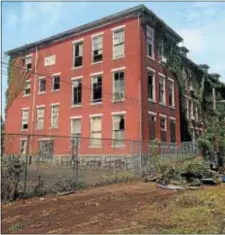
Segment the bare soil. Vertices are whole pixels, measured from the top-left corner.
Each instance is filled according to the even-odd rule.
[[[34,198],[26,200],[19,200],[13,203],[2,205],[2,233],[63,233],[155,233],[164,231],[172,231],[177,222],[172,223],[167,220],[171,217],[170,210],[170,203],[174,209],[174,202],[179,206],[176,200],[179,200],[179,196],[197,192],[179,192],[166,190],[158,188],[154,183],[134,182],[113,185],[97,188],[88,189],[79,191],[73,194],[62,196],[47,195],[43,200],[39,198]],[[12,229],[16,224],[22,226]],[[221,186],[221,190],[225,191],[225,187]],[[181,202],[180,206],[185,207]],[[217,228],[219,233],[221,228]],[[213,189],[209,189],[211,193]],[[217,216],[221,216],[220,212]],[[205,189],[198,191],[204,191]],[[196,205],[191,206],[196,207]]]

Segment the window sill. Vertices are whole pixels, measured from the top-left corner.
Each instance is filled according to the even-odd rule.
[[[47,92],[38,92],[38,95],[42,95],[46,93]]]
[[[21,131],[28,131],[28,129],[21,129]]]
[[[57,127],[49,127],[49,129],[59,129],[58,125]]]
[[[72,67],[71,70],[74,70],[82,68],[84,66],[81,66],[77,67]]]
[[[125,147],[125,145],[111,145],[112,148],[118,148]]]
[[[125,55],[117,57],[112,57],[112,60],[115,60],[125,58]]]
[[[104,146],[89,146],[89,148],[102,148]]]
[[[36,131],[44,130],[44,128],[36,128]]]
[[[117,103],[124,102],[125,101],[124,97],[123,99],[113,100],[112,101],[113,103]]]
[[[75,108],[82,107],[81,103],[80,105],[71,105],[71,108]]]
[[[51,90],[51,92],[59,92],[60,90],[61,89],[57,89],[55,90]]]
[[[167,104],[165,103],[158,103],[162,106],[167,106]]]
[[[94,103],[90,103],[90,105],[98,105],[103,103],[101,102],[98,102]]]
[[[29,97],[31,95],[29,94],[27,95],[23,95],[23,97]]]
[[[153,60],[151,61],[155,61],[154,57],[152,57],[148,55],[146,55],[148,59]]]
[[[177,109],[176,108],[175,106],[169,106],[169,108],[173,109]]]
[[[157,103],[156,100],[153,100],[148,98],[148,101],[153,103]]]
[[[96,62],[92,62],[91,65],[99,64],[103,63],[103,61],[100,61]]]

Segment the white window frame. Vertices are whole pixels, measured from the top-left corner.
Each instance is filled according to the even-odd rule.
[[[159,73],[159,86],[160,84],[160,80],[163,79],[163,92],[164,90],[163,97],[163,101],[160,100],[160,89],[159,92],[159,104],[164,105],[166,105],[166,79],[165,75]]]
[[[148,96],[148,100],[151,101],[156,102],[156,93],[155,78],[155,70],[151,68],[147,67],[147,72],[148,76],[150,72],[151,73],[153,74],[153,99],[149,98],[149,93]],[[149,84],[147,85],[149,86]],[[148,88],[149,91],[149,87]]]
[[[83,67],[84,59],[83,61],[84,54],[84,50],[83,52],[84,48],[84,40],[83,38],[72,42],[73,46],[73,61],[72,68],[74,69]],[[82,44],[82,52],[81,54],[83,55],[77,56],[76,57],[82,57],[82,65],[78,66],[75,66],[75,51],[77,43],[78,44]]]
[[[44,77],[40,77],[38,81],[38,94],[41,94],[46,93],[46,78]],[[44,91],[40,91],[41,85],[41,80],[45,80],[45,90]]]
[[[23,108],[22,111],[22,118],[21,123],[22,125],[21,130],[26,131],[28,130],[29,126],[29,108]],[[24,117],[24,115],[25,117],[24,112],[27,112],[27,118],[25,119]],[[24,124],[27,124],[27,128],[25,130],[23,127]]]
[[[25,81],[27,82],[26,83],[24,87],[24,92],[23,96],[25,97],[30,96],[31,92],[31,83],[30,79]],[[25,93],[26,89],[30,89],[30,91],[27,95],[26,92]],[[26,87],[29,86],[29,88]]]
[[[80,77],[75,77],[71,79],[72,83],[72,97],[71,104],[72,102],[72,107],[80,107],[82,104],[82,80],[83,76],[78,76]],[[77,104],[74,104],[74,88],[78,86],[80,82],[81,84],[81,102]]]
[[[112,73],[113,85],[113,100],[111,101],[116,102],[124,101],[125,99],[125,69],[121,68],[123,69],[114,70]],[[117,73],[121,73],[122,71],[124,75],[123,80],[124,80],[124,84],[123,91],[117,92],[115,90],[115,74]],[[116,93],[119,93],[117,96]]]
[[[52,74],[52,92],[56,92],[60,90],[61,84],[61,73],[54,73],[56,74]],[[59,77],[59,88],[58,89],[54,89],[55,79],[57,77]]]
[[[32,69],[32,62],[33,58],[32,60],[32,55],[29,55],[25,56],[24,63],[25,61],[25,68],[27,71],[31,71]],[[31,68],[29,70],[27,67],[28,64],[31,64]],[[26,62],[28,61],[31,61],[31,63]]]
[[[103,120],[102,118],[103,114],[95,114],[93,115],[94,114],[90,115],[90,146],[88,147],[95,148],[101,148],[102,146],[102,120]],[[94,131],[92,130],[93,128],[93,120],[96,119],[100,119],[101,121],[101,130],[97,132],[101,134],[100,135],[99,143],[97,142],[99,144],[93,144],[92,139],[93,137],[94,139],[93,134]]]
[[[102,103],[103,97],[103,88],[102,90],[103,86],[103,73],[101,72],[97,73],[95,73],[91,74],[91,105],[100,104]],[[101,101],[96,101],[94,102],[94,79],[98,78],[100,75],[101,79]]]
[[[146,42],[147,50],[146,54],[147,52],[147,57],[148,57],[154,60],[155,58],[154,43],[155,45],[154,40],[154,29],[153,29],[149,26],[147,24],[146,31]],[[148,30],[152,35],[152,42],[150,43],[150,41],[148,37]],[[153,47],[151,47],[152,49],[151,54],[152,52],[152,56],[149,55],[149,49],[148,44],[152,44],[150,45]]]
[[[122,26],[120,27],[114,28],[112,31],[112,58],[114,59],[121,58],[125,56],[125,33],[124,26]],[[123,33],[123,42],[117,43],[116,42],[114,36],[114,35],[119,32],[122,31]],[[117,47],[121,45],[123,45],[123,53],[120,54],[122,55],[117,55],[116,57],[115,53],[115,49],[116,45]]]
[[[126,125],[126,111],[122,111],[118,112],[113,112],[111,113],[112,117],[112,142],[113,140],[112,144],[112,147],[125,147],[125,141]],[[115,138],[115,120],[114,122],[115,117],[120,117],[123,116],[125,124],[124,130],[123,131],[124,135],[124,139],[120,141],[124,141],[121,143],[117,143],[116,139]]]
[[[160,131],[164,131],[167,132],[167,116],[162,114],[159,115],[160,119]],[[165,125],[164,129],[161,128],[161,119],[165,120]]]
[[[70,117],[71,127],[70,134],[71,132],[71,148],[74,144],[76,147],[76,142],[75,142],[77,138],[78,135],[78,141],[79,141],[78,145],[79,149],[81,145],[80,144],[81,135],[82,131],[82,116],[73,116],[75,117]],[[73,133],[72,131],[73,127],[73,121],[75,120],[79,120],[80,122],[80,132]]]
[[[103,60],[103,33],[97,33],[99,34],[92,35],[92,51],[91,58],[92,64],[101,63]],[[94,59],[94,50],[95,52],[94,48],[95,50],[94,45],[94,40],[97,38],[101,38],[101,48],[96,50],[102,50],[102,54],[100,55],[102,55],[102,59],[98,61],[95,62]]]
[[[20,141],[20,154],[25,154],[27,149],[27,138],[21,138]],[[23,141],[25,143],[24,146],[23,153],[22,150],[22,145]]]
[[[45,110],[45,106],[41,105],[39,106],[37,106],[37,119],[36,130],[40,130],[44,129],[44,124]],[[40,116],[39,111],[42,110],[43,110],[43,114],[44,115]]]
[[[59,126],[59,119],[60,107],[59,103],[55,104],[51,104],[51,128],[58,128]],[[58,113],[54,114],[54,115],[53,117],[53,112],[55,107],[59,108],[58,109]],[[54,121],[53,120],[55,117],[57,121],[56,120],[56,125],[54,125]]]
[[[191,101],[190,113],[190,117],[193,121],[195,119],[194,114],[194,101],[193,100],[189,100]]]
[[[172,105],[168,104],[171,106],[169,107],[175,108],[175,83],[173,79],[169,78],[168,77],[169,83],[169,87],[172,83]],[[168,96],[169,94],[169,88],[168,90]]]

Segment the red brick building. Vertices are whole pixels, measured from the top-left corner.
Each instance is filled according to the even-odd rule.
[[[45,141],[51,141],[54,155],[59,156],[70,153],[71,138],[48,138],[43,135],[59,136],[81,135],[80,155],[128,155],[132,152],[130,142],[124,140],[151,140],[156,139],[169,143],[180,143],[180,115],[178,83],[175,77],[169,73],[163,64],[166,58],[158,53],[157,45],[154,32],[157,22],[161,23],[165,32],[171,39],[179,43],[183,39],[152,12],[145,7],[141,5],[59,34],[6,52],[9,56],[16,57],[17,61],[22,60],[26,69],[32,69],[32,74],[27,81],[24,91],[17,97],[7,110],[6,123],[5,129],[7,133],[17,133],[42,135],[43,137],[33,137],[29,149],[34,154],[38,152],[38,146]],[[6,148],[6,152],[16,152],[25,145],[26,139],[17,136],[12,147]]]

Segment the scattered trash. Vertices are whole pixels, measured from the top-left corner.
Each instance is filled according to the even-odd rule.
[[[174,185],[169,184],[171,185],[167,185],[157,184],[157,186],[158,186],[165,189],[176,190],[183,190],[186,189],[182,186]]]
[[[223,176],[222,176],[221,180],[222,178],[222,183],[225,183],[225,175]]]
[[[75,193],[75,191],[70,191],[66,192],[59,192],[55,195],[59,196],[62,196],[70,194]]]
[[[197,190],[201,188],[201,186],[189,186],[188,189],[191,190]]]
[[[40,201],[42,201],[46,198],[40,198]]]
[[[205,179],[201,179],[201,182],[204,184],[210,185],[214,185],[219,184],[212,178],[203,178]]]

